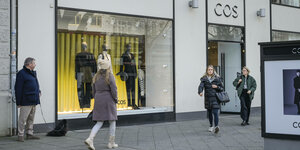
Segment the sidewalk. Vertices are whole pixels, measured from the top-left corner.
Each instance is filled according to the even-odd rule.
[[[263,139],[261,136],[261,128],[260,113],[250,115],[250,125],[244,127],[240,125],[241,121],[239,115],[227,115],[221,114],[220,121],[220,132],[216,135],[208,132],[208,120],[199,120],[179,122],[174,122],[142,125],[117,127],[116,134],[116,142],[120,146],[115,150],[263,150]],[[88,148],[83,142],[89,135],[90,130],[78,130],[76,131],[69,131],[65,137],[48,137],[43,134],[38,134],[41,138],[41,140],[34,140],[26,141],[23,143],[16,141],[17,137],[0,137],[0,150],[84,150]],[[108,127],[100,130],[94,141],[95,149],[107,149],[106,147],[108,139]]]

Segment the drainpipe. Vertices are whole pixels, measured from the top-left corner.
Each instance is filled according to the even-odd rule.
[[[17,110],[15,93],[14,88],[15,83],[16,79],[17,65],[16,67],[17,61],[16,55],[17,45],[17,29],[16,31],[17,23],[17,10],[16,12],[17,6],[17,0],[11,0],[11,40],[11,50],[10,55],[11,59],[10,78],[11,97],[12,103],[12,127],[10,135],[12,136],[17,134]]]

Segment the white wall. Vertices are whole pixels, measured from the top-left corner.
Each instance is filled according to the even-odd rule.
[[[211,23],[224,24],[240,26],[244,26],[244,0],[207,0],[208,4],[208,22]],[[227,17],[226,18],[225,14],[229,15],[230,13],[231,15]],[[222,16],[217,16],[216,13],[217,13]],[[225,6],[228,5],[229,7]],[[236,18],[232,17],[235,16]],[[219,4],[218,6],[216,5]]]
[[[204,98],[202,98],[197,94],[198,90],[198,86],[200,82],[200,77],[204,74],[206,67],[206,19],[205,0],[199,0],[199,8],[195,9],[188,8],[188,4],[189,0],[175,0],[175,62],[176,100],[176,113],[187,112],[200,111],[204,110]]]
[[[260,42],[269,42],[270,40],[270,13],[269,0],[246,0],[246,65],[250,68],[251,72],[250,75],[251,75],[255,78],[257,83],[257,87],[254,98],[252,102],[252,107],[257,107],[261,106],[261,89],[260,68],[260,48],[258,44]],[[266,17],[257,17],[256,12],[261,8],[265,8],[266,10]]]
[[[152,16],[166,18],[173,18],[173,0],[125,0],[127,1],[121,0],[83,0],[71,0],[58,0],[58,6],[61,7],[78,8],[92,10],[110,12],[138,15],[147,16]]]
[[[272,4],[272,29],[275,30],[279,30],[296,32],[300,32],[300,26],[299,28],[300,23],[299,14],[300,14],[300,10],[299,8],[295,8],[283,6],[276,5]]]
[[[42,91],[41,103],[42,105],[44,115],[48,124],[55,121],[55,25],[54,14],[55,8],[50,8],[50,4],[54,6],[54,0],[19,0],[18,3],[18,66],[18,70],[22,69],[24,61],[26,57],[32,57],[36,59],[36,63],[37,65],[36,69],[41,91]],[[44,123],[39,106],[38,106],[34,123],[37,124]]]

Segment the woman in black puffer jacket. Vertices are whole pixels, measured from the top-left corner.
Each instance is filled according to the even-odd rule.
[[[203,90],[205,90],[205,108],[207,109],[209,121],[210,123],[209,131],[211,132],[214,131],[214,133],[218,133],[219,132],[219,128],[218,124],[219,120],[219,114],[220,104],[217,99],[216,94],[218,92],[224,91],[223,90],[223,85],[221,80],[219,76],[215,71],[213,66],[211,65],[209,65],[206,70],[206,71],[205,75],[201,78],[201,82],[198,88],[198,94],[201,96],[203,96]],[[215,127],[213,127],[213,117],[214,119],[214,123]]]

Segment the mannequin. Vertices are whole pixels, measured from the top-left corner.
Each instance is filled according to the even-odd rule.
[[[103,52],[99,54],[97,62],[98,63],[98,67],[97,67],[99,71],[101,69],[100,65],[99,65],[102,59],[103,60],[104,59],[109,61],[110,66],[111,70],[111,73],[113,73],[111,62],[111,57],[107,52],[107,48],[105,44],[102,45]]]
[[[75,58],[75,77],[77,81],[78,98],[79,100],[80,108],[90,108],[90,103],[92,96],[92,81],[93,75],[97,72],[96,61],[93,54],[88,52],[87,49],[87,44],[86,42],[82,42],[82,49],[83,51],[77,54]]]
[[[141,100],[141,106],[144,107],[145,107],[145,74],[143,70],[141,69],[140,64],[142,63],[139,63],[138,76],[138,86],[139,96],[139,100]]]
[[[128,79],[125,81],[126,83],[127,94],[128,106],[132,106],[134,110],[135,109],[139,109],[139,108],[135,103],[135,80],[137,77],[137,70],[135,61],[134,56],[131,52],[130,54],[131,46],[130,44],[126,44],[126,49],[124,53],[122,55],[120,63],[120,73],[117,73],[121,75],[122,72],[124,72],[128,75]],[[123,68],[124,66],[124,70]]]

